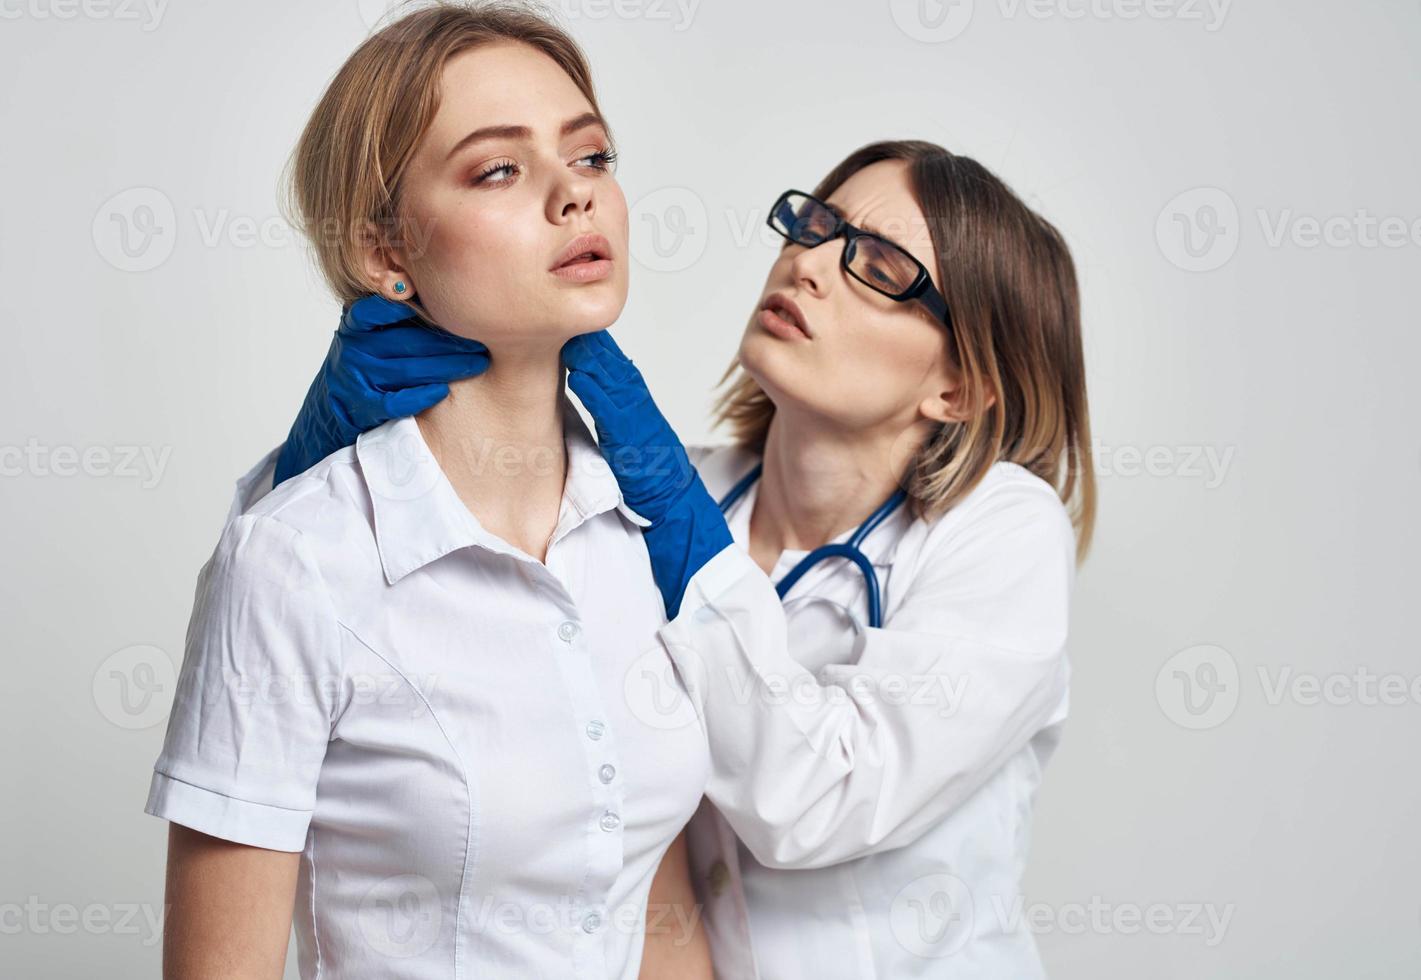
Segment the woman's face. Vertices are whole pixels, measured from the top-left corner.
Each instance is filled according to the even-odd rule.
[[[453,333],[479,340],[494,350],[555,347],[571,336],[606,328],[619,316],[628,295],[627,202],[610,170],[608,137],[593,108],[568,75],[550,57],[527,45],[501,42],[466,51],[448,61],[441,77],[441,105],[409,168],[402,203],[408,245],[393,255],[402,276],[372,257],[382,292],[393,299],[393,279],[404,277],[436,323]]]
[[[842,236],[812,248],[786,243],[772,268],[738,350],[742,364],[781,411],[791,408],[808,412],[834,424],[857,432],[880,429],[893,434],[925,419],[944,421],[951,416],[951,394],[959,388],[958,373],[950,363],[947,329],[918,302],[897,302],[850,277],[840,265],[845,242]],[[911,190],[906,161],[882,161],[857,172],[828,198],[851,224],[894,241],[923,263],[940,289],[936,258],[923,214]],[[782,299],[798,308],[807,328],[807,333],[765,307],[778,305]]]

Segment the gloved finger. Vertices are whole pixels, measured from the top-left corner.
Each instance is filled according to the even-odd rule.
[[[378,294],[372,293],[350,304],[343,312],[341,320],[341,330],[347,332],[362,332],[379,328],[404,320],[417,317],[416,312],[406,304],[390,300]]]
[[[348,345],[355,347],[376,358],[404,358],[456,353],[484,353],[489,349],[483,344],[416,321],[409,321],[367,331],[344,334],[342,338]]]
[[[338,384],[348,380],[351,392],[357,394],[363,390],[392,390],[418,384],[454,380],[483,372],[489,364],[489,355],[485,353],[446,353],[428,357],[383,358],[371,356],[358,347],[343,343],[338,353],[339,370],[333,373],[333,380]]]
[[[588,361],[584,368],[570,369],[567,378],[569,386],[603,425],[615,425],[620,441],[633,441],[632,428],[640,429],[661,422],[661,417],[638,372],[634,378],[612,379],[601,361]]]
[[[373,360],[362,370],[368,382],[379,391],[392,391],[432,383],[444,383],[479,375],[488,369],[490,362],[489,354],[484,353],[464,354],[460,353],[423,357],[409,357],[392,360]]]
[[[618,347],[607,330],[576,336],[568,340],[562,348],[562,359],[570,371],[582,371],[595,376],[610,391],[621,385],[643,383],[639,371],[632,362]]]
[[[665,421],[656,405],[640,372],[603,330],[603,336],[594,333],[573,338],[564,344],[564,362],[571,362],[568,377],[570,386],[581,375],[596,385],[605,399],[607,407],[628,418],[636,417],[641,427],[665,425]]]
[[[389,418],[384,413],[383,392],[376,389],[366,374],[370,361],[344,345],[338,353],[338,368],[329,371],[325,378],[331,409],[343,415],[342,423],[353,426],[357,434],[382,423]]]
[[[570,372],[567,384],[591,414],[596,426],[600,450],[621,478],[641,479],[673,474],[678,464],[666,462],[686,455],[676,436],[649,398],[630,409],[602,388],[594,376],[581,372]]]
[[[618,346],[608,330],[604,329],[570,338],[564,345],[564,358],[569,367],[588,368],[598,364],[609,369],[618,366],[629,366],[633,363]]]
[[[408,417],[419,413],[431,407],[447,397],[449,389],[447,384],[435,383],[389,392],[383,396],[383,402],[388,419]]]
[[[610,424],[615,422],[616,407],[609,398],[596,378],[588,374],[574,371],[569,373],[567,384],[592,416],[600,438],[605,440],[611,436]]]

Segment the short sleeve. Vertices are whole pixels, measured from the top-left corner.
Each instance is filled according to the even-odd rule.
[[[155,764],[145,812],[223,839],[276,850],[302,851],[314,806],[319,773],[331,735],[341,677],[339,626],[327,591],[301,532],[269,516],[243,514],[229,521],[214,552],[200,572],[179,678],[161,752]]]

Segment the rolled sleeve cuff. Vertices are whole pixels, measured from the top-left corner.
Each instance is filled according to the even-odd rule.
[[[183,825],[212,836],[235,842],[274,850],[300,852],[304,849],[312,811],[286,808],[233,798],[180,780],[155,770],[143,812]]]

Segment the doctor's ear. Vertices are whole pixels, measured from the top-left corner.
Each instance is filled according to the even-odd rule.
[[[392,300],[407,300],[413,298],[415,291],[412,278],[404,267],[399,253],[380,232],[374,223],[367,221],[358,234],[358,243],[362,253],[363,270],[370,290]]]
[[[981,406],[974,406],[971,388],[963,379],[960,370],[952,369],[943,389],[922,399],[919,405],[919,411],[924,418],[940,423],[958,423],[966,421],[991,408],[996,402],[996,393],[988,386],[984,386]]]

